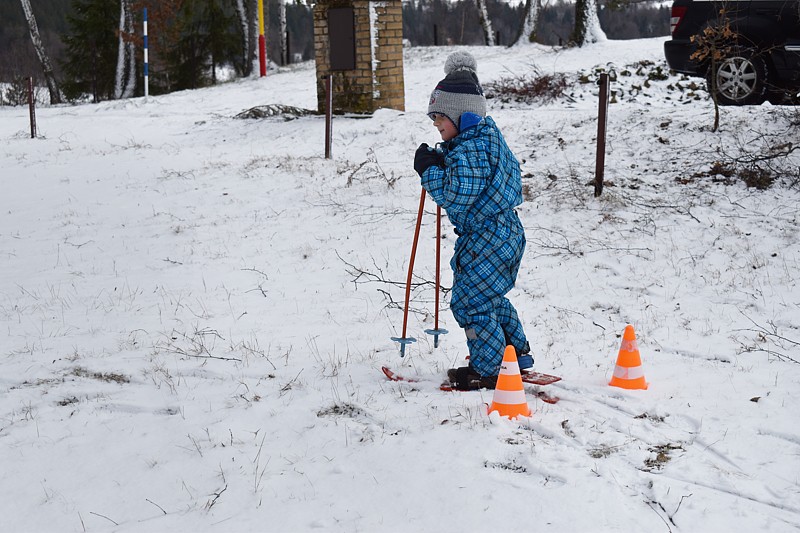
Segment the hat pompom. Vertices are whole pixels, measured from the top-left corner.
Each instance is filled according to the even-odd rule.
[[[486,101],[476,73],[477,63],[475,59],[469,52],[463,51],[452,52],[447,58],[444,67],[446,77],[439,82],[430,97],[428,108],[428,115],[434,114],[440,114],[449,118],[458,129],[461,122],[461,117],[466,113],[473,113],[481,117],[486,116]]]
[[[448,75],[459,70],[468,70],[474,73],[477,71],[477,63],[474,57],[469,52],[463,51],[456,51],[449,55],[445,62],[444,69],[445,74]]]

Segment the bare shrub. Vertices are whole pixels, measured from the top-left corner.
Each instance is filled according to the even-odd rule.
[[[542,103],[548,103],[565,96],[569,83],[568,77],[564,73],[542,74],[535,66],[531,72],[504,77],[492,82],[485,84],[486,94],[487,99],[495,98],[504,103],[514,102],[529,103],[537,102]]]
[[[238,119],[260,119],[274,117],[280,117],[285,121],[292,120],[301,117],[309,115],[317,114],[316,111],[292,106],[277,104],[268,104],[270,105],[257,106],[241,112],[234,117]]]
[[[710,178],[712,182],[721,183],[728,185],[733,185],[739,180],[743,182],[747,187],[761,190],[765,190],[772,186],[777,177],[775,173],[768,168],[755,164],[745,165],[747,166],[739,165],[733,161],[714,161],[708,171],[697,172],[689,178],[682,177],[677,179],[678,183],[686,184],[694,182],[697,178]]]
[[[767,189],[772,185],[776,178],[774,174],[768,169],[763,168],[757,165],[750,166],[752,167],[740,169],[738,173],[739,178],[749,187],[761,190]]]

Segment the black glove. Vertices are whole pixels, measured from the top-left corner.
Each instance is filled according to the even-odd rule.
[[[422,143],[416,151],[414,162],[414,170],[422,177],[423,173],[430,167],[435,165],[442,167],[444,166],[444,157],[433,148],[429,147],[426,143]]]

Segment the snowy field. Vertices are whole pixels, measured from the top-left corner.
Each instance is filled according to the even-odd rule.
[[[440,347],[423,330],[433,327],[435,205],[427,200],[407,333],[417,338],[402,359],[391,337],[401,335],[405,278],[420,190],[411,162],[418,143],[439,140],[424,111],[451,47],[406,49],[406,112],[382,109],[369,118],[336,117],[332,160],[324,159],[324,118],[242,120],[235,114],[268,103],[315,109],[314,66],[309,62],[217,88],[91,105],[38,108],[39,139],[29,139],[27,108],[0,108],[0,218],[0,530],[9,532],[304,531],[785,532],[800,529],[800,433],[796,403],[800,391],[800,184],[786,172],[766,191],[748,187],[725,169],[757,154],[792,152],[771,163],[797,171],[798,111],[772,106],[722,110],[721,129],[713,133],[713,106],[693,80],[652,76],[663,63],[663,39],[600,43],[572,51],[545,47],[473,48],[482,83],[537,69],[570,76],[570,94],[546,104],[491,101],[488,107],[522,164],[526,201],[519,209],[529,243],[512,301],[517,305],[535,354],[535,369],[565,378],[546,389],[562,398],[555,406],[543,403],[528,389],[532,418],[513,421],[485,414],[493,392],[444,393],[436,389],[447,368],[464,364],[465,340],[444,303]],[[598,68],[617,73],[610,112],[605,191],[593,197]],[[626,323],[635,326],[649,390],[628,391],[608,386]],[[381,364],[420,378],[418,383],[393,383],[382,377]],[[455,240],[445,220],[444,254],[448,260]],[[449,288],[452,278],[445,263],[442,283]]]

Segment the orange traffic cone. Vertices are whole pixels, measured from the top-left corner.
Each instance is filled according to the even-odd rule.
[[[505,350],[493,397],[493,401],[487,412],[497,411],[502,416],[507,416],[512,419],[518,416],[531,416],[531,412],[526,400],[521,376],[514,346],[508,345]]]
[[[632,325],[627,325],[624,331],[623,338],[619,352],[615,370],[609,385],[627,389],[648,389],[648,384],[645,380],[640,355],[634,329]]]

